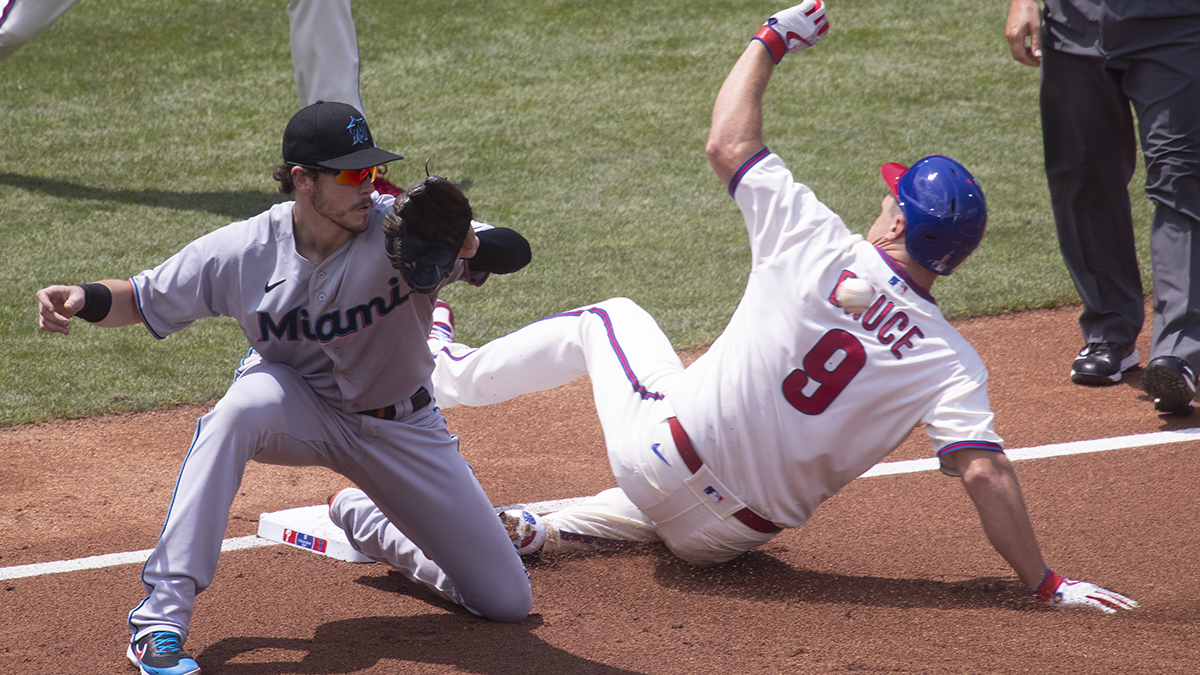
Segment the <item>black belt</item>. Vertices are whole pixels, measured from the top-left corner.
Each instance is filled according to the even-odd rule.
[[[704,464],[695,451],[685,431],[675,417],[670,417],[668,421],[676,449],[687,467],[694,475]],[[733,516],[747,526],[756,531],[767,534],[775,534],[783,529],[753,511],[747,507],[733,513]]]
[[[423,385],[410,398],[412,412],[418,411],[431,403],[432,397]],[[384,408],[365,410],[359,412],[361,414],[387,420],[392,420],[396,419],[397,409],[395,405],[390,405]]]

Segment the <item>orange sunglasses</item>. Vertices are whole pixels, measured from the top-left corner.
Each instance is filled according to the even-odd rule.
[[[373,182],[377,175],[379,166],[371,167],[359,170],[337,170],[314,166],[299,164],[295,165],[319,171],[317,172],[332,174],[336,176],[336,183],[346,185],[360,185],[364,179],[369,179]]]
[[[356,170],[344,170],[337,172],[335,180],[338,184],[349,185],[360,185],[364,179],[369,179],[373,182],[376,178],[378,167],[371,167],[366,169]]]

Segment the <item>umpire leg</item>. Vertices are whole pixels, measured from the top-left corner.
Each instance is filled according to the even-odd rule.
[[[1042,60],[1040,97],[1046,172],[1060,249],[1084,307],[1079,320],[1085,342],[1114,342],[1128,347],[1136,340],[1144,321],[1144,300],[1133,231],[1128,185],[1136,165],[1136,140],[1130,104],[1121,88],[1120,73],[1106,69],[1104,60],[1063,53],[1047,47]]]
[[[1187,39],[1164,40],[1165,46],[1155,48],[1131,58],[1123,82],[1138,114],[1140,136],[1147,169],[1146,195],[1156,205],[1151,230],[1151,254],[1154,280],[1153,331],[1150,357],[1173,356],[1186,360],[1194,370],[1200,370],[1200,18],[1173,21],[1174,29],[1182,32]],[[1148,22],[1143,28],[1162,36],[1160,22]]]

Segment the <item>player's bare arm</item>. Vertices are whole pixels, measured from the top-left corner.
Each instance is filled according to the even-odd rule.
[[[1041,35],[1041,12],[1037,0],[1011,0],[1005,31],[1005,35],[1013,58],[1023,64],[1035,67],[1039,66],[1042,54]]]
[[[1035,591],[1044,577],[1046,566],[1026,509],[1021,489],[1011,463],[1003,453],[990,450],[962,449],[951,454],[965,489],[975,505],[988,540],[1014,570],[1031,592]]]
[[[706,153],[719,180],[727,187],[738,168],[764,146],[762,135],[763,124],[762,101],[775,65],[767,49],[757,41],[751,41],[733,68],[720,89],[715,102]]]
[[[135,324],[141,321],[130,285],[127,280],[110,279],[86,285],[55,285],[39,290],[36,295],[38,303],[40,329],[47,332],[70,334],[70,320],[77,315],[99,326],[108,327],[117,327]]]
[[[800,4],[772,15],[753,38],[723,83],[714,105],[713,118],[706,150],[714,171],[726,186],[740,167],[764,146],[762,135],[762,102],[774,67],[785,55],[801,51],[816,44],[829,28],[823,0],[806,0]]]
[[[1108,613],[1138,608],[1136,601],[1088,582],[1064,578],[1046,567],[1011,463],[1003,453],[985,450],[962,449],[951,454],[962,477],[963,484],[976,507],[986,535],[993,546],[1011,566],[1021,580],[1037,598],[1056,607],[1093,609]]]

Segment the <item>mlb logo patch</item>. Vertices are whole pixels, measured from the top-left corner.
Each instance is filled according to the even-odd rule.
[[[719,503],[723,501],[723,497],[714,487],[710,485],[705,487],[703,491],[714,503]]]
[[[908,288],[907,284],[898,276],[894,276],[889,280],[889,284],[895,288],[901,295],[905,294],[907,292]]]
[[[322,553],[326,552],[327,544],[326,540],[307,534],[288,529],[284,529],[284,542],[300,547]]]

